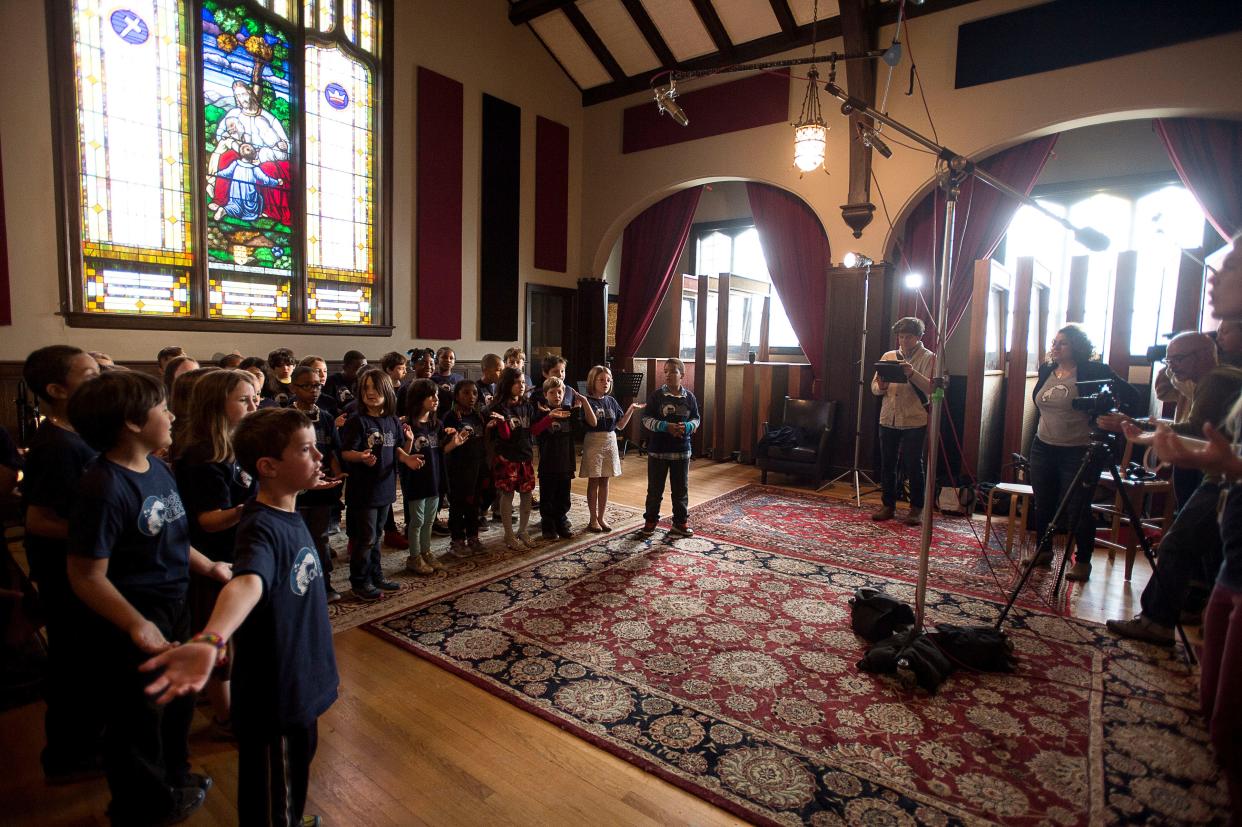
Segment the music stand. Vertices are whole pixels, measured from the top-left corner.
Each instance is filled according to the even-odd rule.
[[[641,391],[645,376],[644,372],[614,372],[613,377],[613,387],[611,395],[617,400],[623,410],[638,396]],[[622,457],[624,455],[629,443],[628,437],[622,436]],[[639,445],[640,455],[644,452]]]

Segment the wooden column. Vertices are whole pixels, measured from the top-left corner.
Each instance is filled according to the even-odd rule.
[[[765,362],[769,360],[770,356],[770,327],[771,295],[763,297],[762,311],[760,331],[760,339],[757,357],[758,361]]]
[[[575,329],[571,333],[568,354],[571,380],[585,379],[590,367],[597,364],[606,364],[607,348],[607,323],[608,286],[606,280],[591,278],[580,278],[577,283],[577,291],[574,302]]]
[[[1067,297],[1066,318],[1066,323],[1082,323],[1085,319],[1085,306],[1089,265],[1089,256],[1072,256],[1070,270],[1069,288]]]
[[[1158,331],[1158,333],[1200,330],[1204,288],[1204,268],[1188,256],[1180,256],[1180,262],[1171,331]]]
[[[976,260],[973,272],[974,279],[971,302],[969,351],[967,361],[967,383],[964,422],[962,426],[962,462],[964,467],[976,474],[979,466],[979,456],[985,363],[986,339],[989,318],[992,275],[992,260]]]
[[[1114,299],[1108,357],[1108,366],[1120,377],[1129,382],[1130,345],[1137,266],[1137,251],[1129,250],[1118,253],[1114,290]]]
[[[754,462],[754,446],[760,435],[761,423],[757,421],[756,410],[756,397],[758,377],[760,370],[760,364],[751,363],[743,367],[743,382],[741,403],[740,454],[741,461],[748,464]]]
[[[712,420],[712,455],[714,460],[721,461],[727,456],[726,442],[727,376],[729,320],[730,276],[726,273],[721,273],[718,277],[718,301]]]
[[[706,362],[706,342],[709,278],[704,275],[697,277],[696,324],[695,375],[692,389],[701,407],[706,404],[705,392]],[[692,436],[692,451],[695,456],[702,456],[705,452],[704,447],[705,437],[701,427]],[[702,420],[703,411],[701,411],[700,425],[704,424]]]
[[[1017,269],[1013,299],[1012,338],[1006,368],[1003,444],[1003,457],[1009,457],[1011,453],[1020,452],[1022,448],[1023,418],[1026,402],[1026,382],[1029,353],[1028,347],[1029,327],[1031,315],[1030,308],[1033,293],[1034,257],[1020,257],[1017,261]]]
[[[832,466],[845,470],[853,464],[856,412],[858,398],[859,358],[869,366],[894,345],[889,330],[890,283],[894,277],[891,269],[882,265],[871,265],[866,319],[863,318],[864,272],[860,269],[834,267],[828,271],[826,326],[823,346],[824,374],[818,399],[838,401],[837,416],[831,450]],[[871,470],[874,464],[879,400],[864,387],[862,397],[862,421],[859,459],[862,470]],[[867,332],[866,353],[859,352],[864,322]],[[868,369],[864,381],[869,382],[871,373]]]

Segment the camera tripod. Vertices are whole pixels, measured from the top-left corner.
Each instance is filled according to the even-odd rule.
[[[1042,555],[1050,554],[1057,527],[1077,495],[1089,501],[1070,515],[1066,537],[1073,537],[1080,521],[1087,518],[1090,498],[1102,473],[1108,470],[1119,492],[1124,490],[1124,479],[1120,468],[1114,459],[1113,446],[1116,440],[1116,435],[1094,427],[1087,450],[1071,483],[1063,495],[1030,560],[1026,563],[1019,581],[1011,592],[1005,605],[995,623],[995,628],[999,631]],[[1151,567],[1153,577],[1160,578],[1160,572],[1151,543],[1143,530],[1141,517],[1130,497],[1120,496],[1122,507],[1138,542]],[[1058,595],[1069,560],[1069,553],[1063,555],[1055,577],[1053,595]],[[1193,662],[1193,652],[1183,627],[1179,623],[1175,627],[1188,661]]]

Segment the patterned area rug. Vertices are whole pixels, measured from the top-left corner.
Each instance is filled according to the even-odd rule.
[[[432,535],[432,550],[448,568],[431,576],[421,576],[405,571],[408,552],[384,546],[382,550],[382,564],[385,575],[400,585],[400,591],[385,594],[381,600],[369,603],[355,599],[350,595],[348,541],[343,530],[331,538],[332,546],[337,555],[329,582],[345,596],[343,600],[329,606],[329,616],[334,632],[340,632],[421,602],[448,591],[497,577],[560,553],[583,538],[592,536],[584,531],[590,517],[585,497],[572,493],[569,518],[576,534],[575,539],[551,541],[539,539],[538,514],[533,514],[531,536],[536,542],[536,549],[519,552],[505,548],[501,523],[488,521],[489,530],[479,533],[485,547],[482,552],[460,560],[447,555],[451,538]],[[608,503],[608,520],[616,531],[623,531],[641,517],[641,512],[627,506]],[[398,507],[396,514],[398,528],[404,529],[403,515]],[[440,513],[447,518],[447,510]]]
[[[630,533],[585,544],[486,583],[478,583],[367,625],[368,630],[585,739],[753,822],[765,824],[963,824],[1064,825],[1221,822],[1228,801],[1195,706],[1194,676],[1168,651],[1115,639],[1098,626],[1018,607],[1010,624],[1021,666],[1014,676],[957,672],[934,697],[903,687],[895,677],[863,674],[853,666],[865,648],[849,629],[848,597],[861,585],[888,586],[903,597],[907,590],[879,577],[788,554],[701,537],[672,541],[661,532],[649,540]],[[929,598],[929,620],[973,623],[995,618],[996,604],[939,591]]]
[[[893,520],[877,523],[870,519],[871,509],[809,493],[759,485],[744,486],[692,509],[691,521],[697,531],[750,546],[874,574],[909,583],[916,583],[921,529]],[[1020,577],[1020,547],[1015,543],[1012,560],[1004,551],[1004,517],[993,521],[993,535],[985,550],[983,521],[935,515],[929,561],[929,585],[1002,602]],[[1058,599],[1052,596],[1053,569],[1036,568],[1018,600],[1028,606],[1063,612],[1075,584],[1065,583]],[[1063,544],[1058,540],[1055,566],[1059,565]]]

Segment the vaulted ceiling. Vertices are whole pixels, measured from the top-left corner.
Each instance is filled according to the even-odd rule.
[[[646,89],[653,75],[667,69],[709,69],[758,60],[811,43],[815,0],[510,0],[509,20],[515,25],[528,25],[583,94],[585,106]],[[818,0],[818,25],[814,27],[818,41],[842,36],[842,13],[866,21],[872,40],[875,28],[896,21],[898,0]],[[961,5],[972,0],[928,0],[917,5],[907,0],[904,16],[913,17]]]

